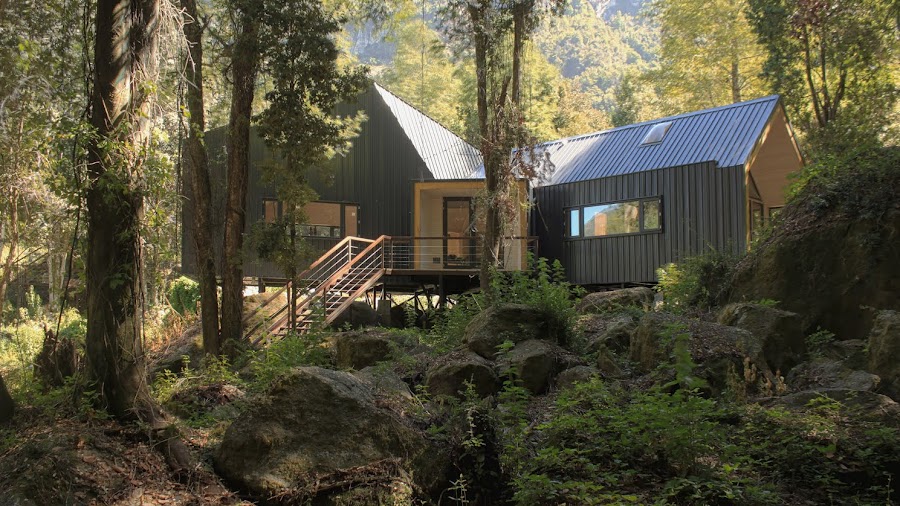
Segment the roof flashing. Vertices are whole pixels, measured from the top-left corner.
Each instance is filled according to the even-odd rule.
[[[667,121],[652,125],[648,132],[642,141],[640,145],[645,146],[660,144],[671,127],[673,123],[672,121]]]

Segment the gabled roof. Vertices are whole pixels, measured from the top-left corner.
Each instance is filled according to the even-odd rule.
[[[376,83],[374,87],[391,111],[434,177],[438,179],[461,179],[466,178],[483,163],[480,152],[474,147],[414,107]]]
[[[739,166],[746,163],[779,103],[779,97],[775,95],[744,102],[698,111],[545,143],[537,147],[549,159],[553,170],[548,185],[595,179],[624,174],[709,161],[715,161],[721,167]],[[653,126],[665,122],[673,123],[659,143],[642,145],[643,140]]]

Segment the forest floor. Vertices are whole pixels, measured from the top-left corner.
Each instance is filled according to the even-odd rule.
[[[174,477],[161,454],[154,450],[137,427],[125,426],[113,421],[91,418],[82,414],[54,419],[36,410],[32,413],[24,412],[16,417],[16,426],[0,433],[0,486],[6,493],[2,504],[27,505],[82,504],[99,505],[223,505],[248,504],[226,488],[205,463],[188,478],[180,481]]]

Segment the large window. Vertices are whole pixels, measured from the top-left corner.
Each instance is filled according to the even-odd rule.
[[[298,230],[301,236],[328,238],[337,238],[358,234],[358,206],[354,204],[327,202],[311,202],[305,206],[306,223],[299,225]],[[263,199],[263,220],[267,223],[275,223],[283,214],[279,201],[272,199]]]
[[[567,236],[571,238],[588,237],[598,237],[660,231],[662,226],[662,209],[660,197],[650,198],[570,208],[567,212]]]

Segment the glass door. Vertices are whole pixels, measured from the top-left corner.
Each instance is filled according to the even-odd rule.
[[[477,266],[477,251],[475,223],[475,214],[471,197],[443,197],[443,248],[444,266],[448,268],[471,268]]]

